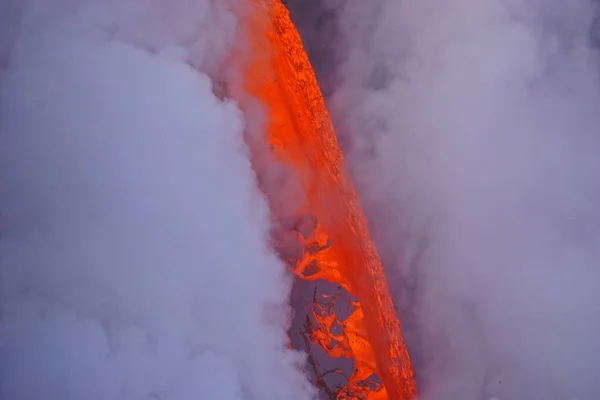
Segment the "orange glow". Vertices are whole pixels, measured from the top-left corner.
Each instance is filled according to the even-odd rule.
[[[300,245],[298,253],[285,255],[285,248],[279,253],[294,273],[306,280],[322,279],[339,284],[358,299],[350,316],[341,321],[327,304],[314,302],[312,311],[316,322],[307,328],[310,341],[317,343],[332,357],[347,357],[353,359],[355,370],[343,391],[337,392],[337,399],[376,399],[410,400],[417,394],[410,358],[401,334],[400,323],[394,309],[380,259],[369,233],[366,220],[352,183],[346,171],[341,151],[314,73],[298,33],[290,19],[288,11],[279,0],[255,0],[244,15],[243,35],[248,42],[245,50],[240,49],[233,63],[242,67],[241,90],[230,89],[248,115],[252,115],[252,98],[259,99],[265,107],[267,139],[272,153],[277,161],[292,168],[304,195],[293,211],[285,208],[290,206],[271,202],[271,212],[278,221],[287,220],[274,235],[280,245],[289,236]],[[261,185],[270,199],[276,197],[278,187]],[[375,373],[384,385],[370,386],[365,383]],[[267,162],[253,151],[253,165]],[[336,324],[341,327],[341,332],[333,332]]]

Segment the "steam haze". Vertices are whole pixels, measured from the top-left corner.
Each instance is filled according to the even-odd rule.
[[[234,1],[168,0],[3,0],[0,11],[0,398],[8,400],[122,400],[145,399],[302,400],[314,398],[314,390],[301,370],[303,356],[287,349],[290,279],[268,245],[268,209],[257,189],[241,134],[249,126],[235,104],[215,98],[208,76],[219,71],[235,37]],[[384,263],[416,369],[422,400],[597,400],[600,396],[600,135],[597,3],[591,0],[421,0],[287,0],[315,66]]]
[[[313,390],[301,370],[304,357],[288,349],[290,279],[268,244],[269,221],[266,200],[258,193],[242,135],[245,120],[235,104],[214,98],[209,78],[190,66],[213,69],[229,48],[236,20],[217,4],[203,1],[24,1],[3,9],[4,28],[12,39],[3,41],[0,116],[0,399],[9,400],[221,399],[226,400],[313,399]]]
[[[360,2],[326,0],[312,4],[322,12],[300,13],[301,1],[290,4],[317,66],[322,83],[335,86],[327,99],[385,265],[415,366],[423,400],[475,400],[492,398],[519,400],[600,399],[600,159],[599,70],[595,28],[596,2],[587,1],[484,1],[448,0]]]

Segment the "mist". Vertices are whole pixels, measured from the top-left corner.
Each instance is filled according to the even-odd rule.
[[[415,367],[422,400],[474,400],[494,398],[511,400],[600,399],[600,270],[600,124],[596,20],[597,4],[591,1],[492,0],[478,3],[464,0],[388,1],[311,1],[321,12],[300,13],[301,2],[289,2],[316,65],[327,65],[316,72],[329,91],[328,103],[383,260]]]
[[[216,67],[229,48],[236,21],[227,9],[209,1],[24,1],[3,9],[4,28],[11,38],[2,42],[3,63],[0,78],[0,380],[0,399],[9,400],[221,399],[225,400],[312,399],[315,391],[302,372],[304,356],[288,348],[290,278],[269,245],[269,214],[266,201],[257,189],[243,137],[245,122],[235,103],[216,99],[206,72]]]
[[[236,104],[216,98],[208,76],[219,69],[235,39],[234,1],[3,0],[0,7],[0,399],[225,399],[312,399],[315,391],[302,372],[304,356],[288,349],[290,278],[268,244],[269,221],[266,200],[258,193],[242,134],[247,125]],[[477,3],[465,0],[287,1],[308,48],[383,261],[415,367],[422,400],[595,400],[600,398],[600,270],[600,161],[597,2],[590,0],[491,0]]]

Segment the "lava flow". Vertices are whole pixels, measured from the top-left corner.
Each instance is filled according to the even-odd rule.
[[[232,62],[238,67],[238,90],[229,88],[231,95],[238,100],[248,117],[256,114],[256,101],[260,102],[266,118],[263,131],[267,131],[268,152],[261,151],[256,138],[249,138],[253,164],[259,179],[259,184],[269,199],[272,214],[277,222],[273,230],[274,246],[288,266],[298,277],[307,280],[321,279],[338,284],[340,291],[348,292],[355,297],[351,303],[352,311],[344,318],[336,312],[334,304],[337,294],[313,299],[311,318],[307,318],[305,328],[307,343],[319,345],[330,357],[351,359],[354,364],[353,372],[347,376],[347,384],[327,394],[334,399],[378,399],[409,400],[416,397],[417,392],[410,358],[401,334],[400,323],[393,306],[383,269],[354,188],[345,168],[342,154],[320,90],[300,37],[289,16],[289,12],[279,0],[255,0],[244,11],[241,23],[245,42]],[[281,192],[287,190],[282,185],[268,181],[263,173],[272,159],[292,170],[301,191],[290,197]]]

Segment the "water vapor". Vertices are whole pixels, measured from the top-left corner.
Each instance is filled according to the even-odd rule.
[[[225,400],[312,399],[314,391],[302,372],[303,356],[288,349],[290,277],[269,246],[269,216],[265,199],[258,192],[243,137],[244,119],[234,103],[217,100],[205,72],[217,66],[234,36],[235,19],[216,1],[25,1],[11,11],[13,40],[3,45],[4,62],[0,80],[0,398],[10,400],[221,399]]]
[[[477,2],[463,0],[389,1],[312,1],[328,15],[329,31],[338,32],[328,54],[313,52],[312,57],[325,57],[330,62],[322,77],[334,70],[336,87],[329,99],[330,107],[385,264],[416,367],[423,400],[476,400],[494,397],[508,400],[599,399],[600,323],[600,117],[597,111],[600,97],[595,1],[496,0]],[[313,36],[325,31],[315,18],[298,23]]]

